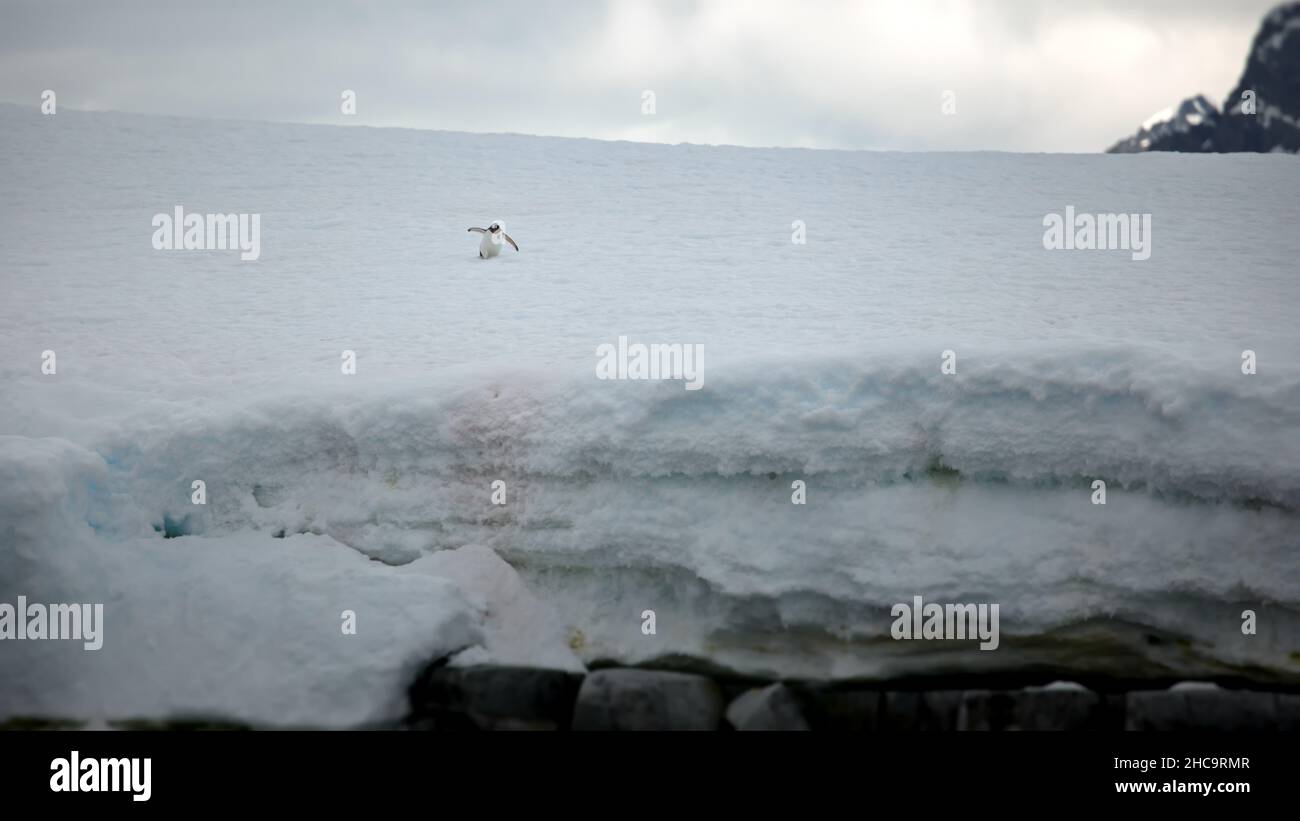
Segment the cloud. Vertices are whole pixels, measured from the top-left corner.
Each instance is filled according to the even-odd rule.
[[[8,3],[0,31],[0,99],[35,105],[43,88],[55,88],[62,106],[182,115],[532,133],[604,138],[846,148],[1096,151],[1131,132],[1152,112],[1199,92],[1219,101],[1235,83],[1268,0],[1151,2],[1140,7],[1118,0],[1081,0],[1068,4],[975,0],[826,0],[798,3],[727,0],[704,2],[499,2],[452,5],[412,3],[230,2],[201,7],[162,2],[90,4],[53,1]],[[339,94],[346,88],[357,91],[358,117],[347,119],[338,114]],[[641,114],[641,93],[655,90],[657,114]],[[940,107],[945,90],[955,93],[956,115],[945,116]]]

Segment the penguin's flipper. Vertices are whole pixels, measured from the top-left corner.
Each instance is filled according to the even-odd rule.
[[[519,251],[519,247],[517,244],[509,235],[502,232],[504,237],[517,252]]]
[[[468,229],[468,232],[486,233],[486,229],[478,227],[472,227]]]

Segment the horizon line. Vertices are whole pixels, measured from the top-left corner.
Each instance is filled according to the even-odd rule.
[[[270,120],[224,115],[173,114],[115,109],[88,109],[59,106],[63,110],[81,114],[106,114],[217,122],[254,123],[259,124],[353,129],[359,128],[412,131],[436,134],[458,134],[495,137],[524,137],[541,139],[595,141],[603,143],[654,146],[736,149],[762,151],[767,150],[851,153],[948,154],[1065,155],[1076,156],[1109,155],[1109,151],[1020,151],[990,148],[958,149],[854,148],[777,145],[753,145],[733,143],[668,142],[615,138],[546,134],[512,131],[472,131],[457,129],[444,129],[405,125],[382,125],[367,123],[325,122],[310,122],[294,120]],[[0,105],[40,111],[40,105],[0,99]]]

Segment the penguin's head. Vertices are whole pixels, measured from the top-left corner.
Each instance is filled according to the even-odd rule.
[[[491,234],[496,234],[503,231],[503,225],[499,222],[492,222],[487,230]]]

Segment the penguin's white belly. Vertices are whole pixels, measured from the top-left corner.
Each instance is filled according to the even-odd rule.
[[[481,238],[479,252],[481,257],[486,258],[491,258],[500,254],[504,240],[498,235],[495,242],[492,233],[484,233]]]

